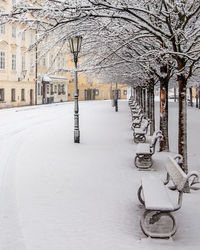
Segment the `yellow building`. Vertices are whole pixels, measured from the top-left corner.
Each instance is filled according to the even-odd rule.
[[[78,79],[79,99],[80,101],[87,100],[105,100],[112,99],[116,88],[118,89],[118,98],[121,99],[126,99],[127,97],[127,85],[123,84],[99,83],[98,79],[91,79],[88,74],[81,72],[78,75]],[[68,85],[68,101],[72,101],[74,100],[75,88],[75,80],[72,73],[68,72],[68,80],[69,78]],[[74,66],[74,63],[72,58],[70,54],[68,54],[67,63],[68,71],[72,70]]]
[[[12,107],[30,105],[55,102],[67,101],[67,81],[66,74],[63,70],[66,63],[64,54],[56,54],[57,58],[54,58],[55,51],[51,51],[51,52],[40,57],[40,45],[31,52],[27,52],[27,50],[31,44],[33,44],[36,38],[36,32],[33,30],[26,30],[24,26],[18,23],[0,23],[0,108]],[[9,11],[16,2],[17,1],[10,0],[6,1],[0,1],[0,8]],[[53,63],[52,69],[54,69],[53,74],[47,74],[49,67]],[[36,58],[40,59],[36,63]]]
[[[30,105],[34,104],[35,100],[34,96],[35,94],[34,90],[35,90],[34,72],[32,68],[25,66],[34,61],[32,53],[26,54],[24,53],[26,49],[31,42],[31,38],[33,37],[33,31],[27,31],[27,34],[23,33],[23,26],[15,23],[9,24],[2,23],[4,24],[0,24],[0,108],[5,107],[12,107],[26,105]],[[13,1],[0,1],[0,8],[7,10],[11,8]]]
[[[87,100],[105,100],[112,99],[116,88],[116,84],[102,83],[98,83],[98,81],[94,81],[92,82],[87,81],[87,77],[79,77],[78,83],[79,93],[79,99],[80,101]],[[127,85],[121,84],[117,84],[118,94],[118,98],[121,99],[126,99],[127,97]],[[69,102],[74,100],[75,89],[75,85],[74,80],[70,80],[68,86],[68,98]]]
[[[41,43],[31,51],[27,51],[30,45],[34,43],[36,38],[36,30],[27,30],[25,26],[16,22],[17,23],[0,23],[0,108],[12,107],[47,103],[69,101],[73,101],[75,92],[75,84],[73,75],[71,71],[74,67],[74,63],[66,43],[66,47],[62,48],[58,46],[45,53],[45,40],[43,44]],[[103,100],[112,98],[112,93],[116,86],[109,84],[100,84],[97,79],[89,81],[86,73],[80,73],[78,78],[79,100]],[[6,1],[0,1],[0,9],[10,10],[17,0],[8,0]],[[118,83],[119,94],[119,98],[126,98],[127,94],[127,86]]]

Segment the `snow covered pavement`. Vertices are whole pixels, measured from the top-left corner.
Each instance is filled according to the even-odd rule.
[[[0,250],[113,250],[146,249],[199,249],[200,241],[200,217],[198,204],[200,204],[200,195],[198,191],[185,196],[182,209],[175,214],[179,228],[174,238],[170,240],[155,240],[147,239],[141,231],[139,224],[140,217],[143,211],[137,199],[137,189],[140,183],[140,176],[150,172],[138,171],[133,165],[133,155],[136,147],[132,141],[130,126],[131,121],[127,101],[121,101],[119,105],[119,113],[114,112],[109,101],[89,101],[80,103],[80,122],[81,144],[73,144],[73,103],[65,103],[5,110],[0,110],[0,157],[1,161],[0,178]],[[162,154],[156,154],[154,158],[156,162],[153,173],[160,175],[164,173],[162,166],[163,159]],[[197,169],[200,158],[197,148],[189,153],[193,167]],[[191,109],[195,117],[200,115],[200,110]],[[192,122],[187,126],[198,128],[199,123]],[[171,127],[175,126],[175,120],[170,117]],[[171,109],[176,112],[176,104],[171,104]],[[176,129],[172,129],[172,137],[176,135]],[[175,142],[171,147],[175,151]]]

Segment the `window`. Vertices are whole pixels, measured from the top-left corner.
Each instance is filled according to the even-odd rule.
[[[25,31],[23,31],[22,34],[22,40],[25,41]]]
[[[4,89],[0,89],[0,101],[4,101]]]
[[[49,84],[46,85],[47,89],[47,93],[48,95],[50,91]]]
[[[12,70],[16,70],[16,55],[14,54],[12,54]]]
[[[25,89],[21,89],[21,101],[25,101]]]
[[[11,89],[11,101],[13,101],[14,103],[15,99],[15,89]]]
[[[50,55],[50,67],[52,67],[54,62],[54,60],[53,55]]]
[[[30,73],[33,73],[34,68],[33,61],[33,56],[31,56],[30,59]]]
[[[127,90],[124,90],[123,93],[125,95],[127,95]]]
[[[15,38],[16,38],[16,27],[14,26],[12,26],[12,37]]]
[[[22,56],[22,71],[25,70],[26,67],[25,56]]]
[[[99,94],[99,90],[97,88],[95,91],[95,95],[98,96]]]
[[[61,87],[59,83],[58,86],[58,95],[61,95]]]
[[[62,93],[64,96],[65,92],[65,85],[63,83],[62,88]]]
[[[38,95],[41,95],[41,86],[39,82],[38,85]]]
[[[53,84],[50,84],[50,88],[51,94],[52,96],[54,94],[53,89]]]
[[[60,68],[60,57],[58,57],[58,59],[57,66],[59,70]]]
[[[46,66],[46,57],[43,57],[43,66]]]
[[[57,85],[55,85],[54,88],[54,93],[57,93]]]
[[[62,69],[66,68],[65,67],[65,60],[66,59],[62,58]]]
[[[5,34],[5,24],[1,24],[0,27],[0,34]]]
[[[1,51],[0,54],[0,69],[5,69],[5,52]]]

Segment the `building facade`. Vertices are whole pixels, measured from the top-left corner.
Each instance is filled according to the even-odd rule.
[[[40,44],[29,52],[28,49],[35,41],[37,35],[35,30],[26,29],[26,28],[23,24],[15,23],[8,23],[0,22],[0,108],[7,108],[21,106],[40,104],[45,104],[57,102],[74,101],[75,85],[73,74],[71,71],[74,67],[74,62],[67,46],[61,49],[59,46],[50,50],[46,53],[44,53],[44,44]],[[89,81],[85,73],[81,73],[78,78],[79,100],[104,100],[112,98],[115,86],[110,84],[101,84],[96,80]],[[16,5],[16,0],[9,0],[5,1],[0,1],[0,8],[6,10],[10,10],[15,3]],[[119,98],[126,98],[127,94],[127,86],[121,84],[117,85],[119,96]]]

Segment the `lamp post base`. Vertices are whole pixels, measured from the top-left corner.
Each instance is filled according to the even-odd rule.
[[[80,143],[80,131],[79,130],[75,130],[74,133],[74,143]]]

